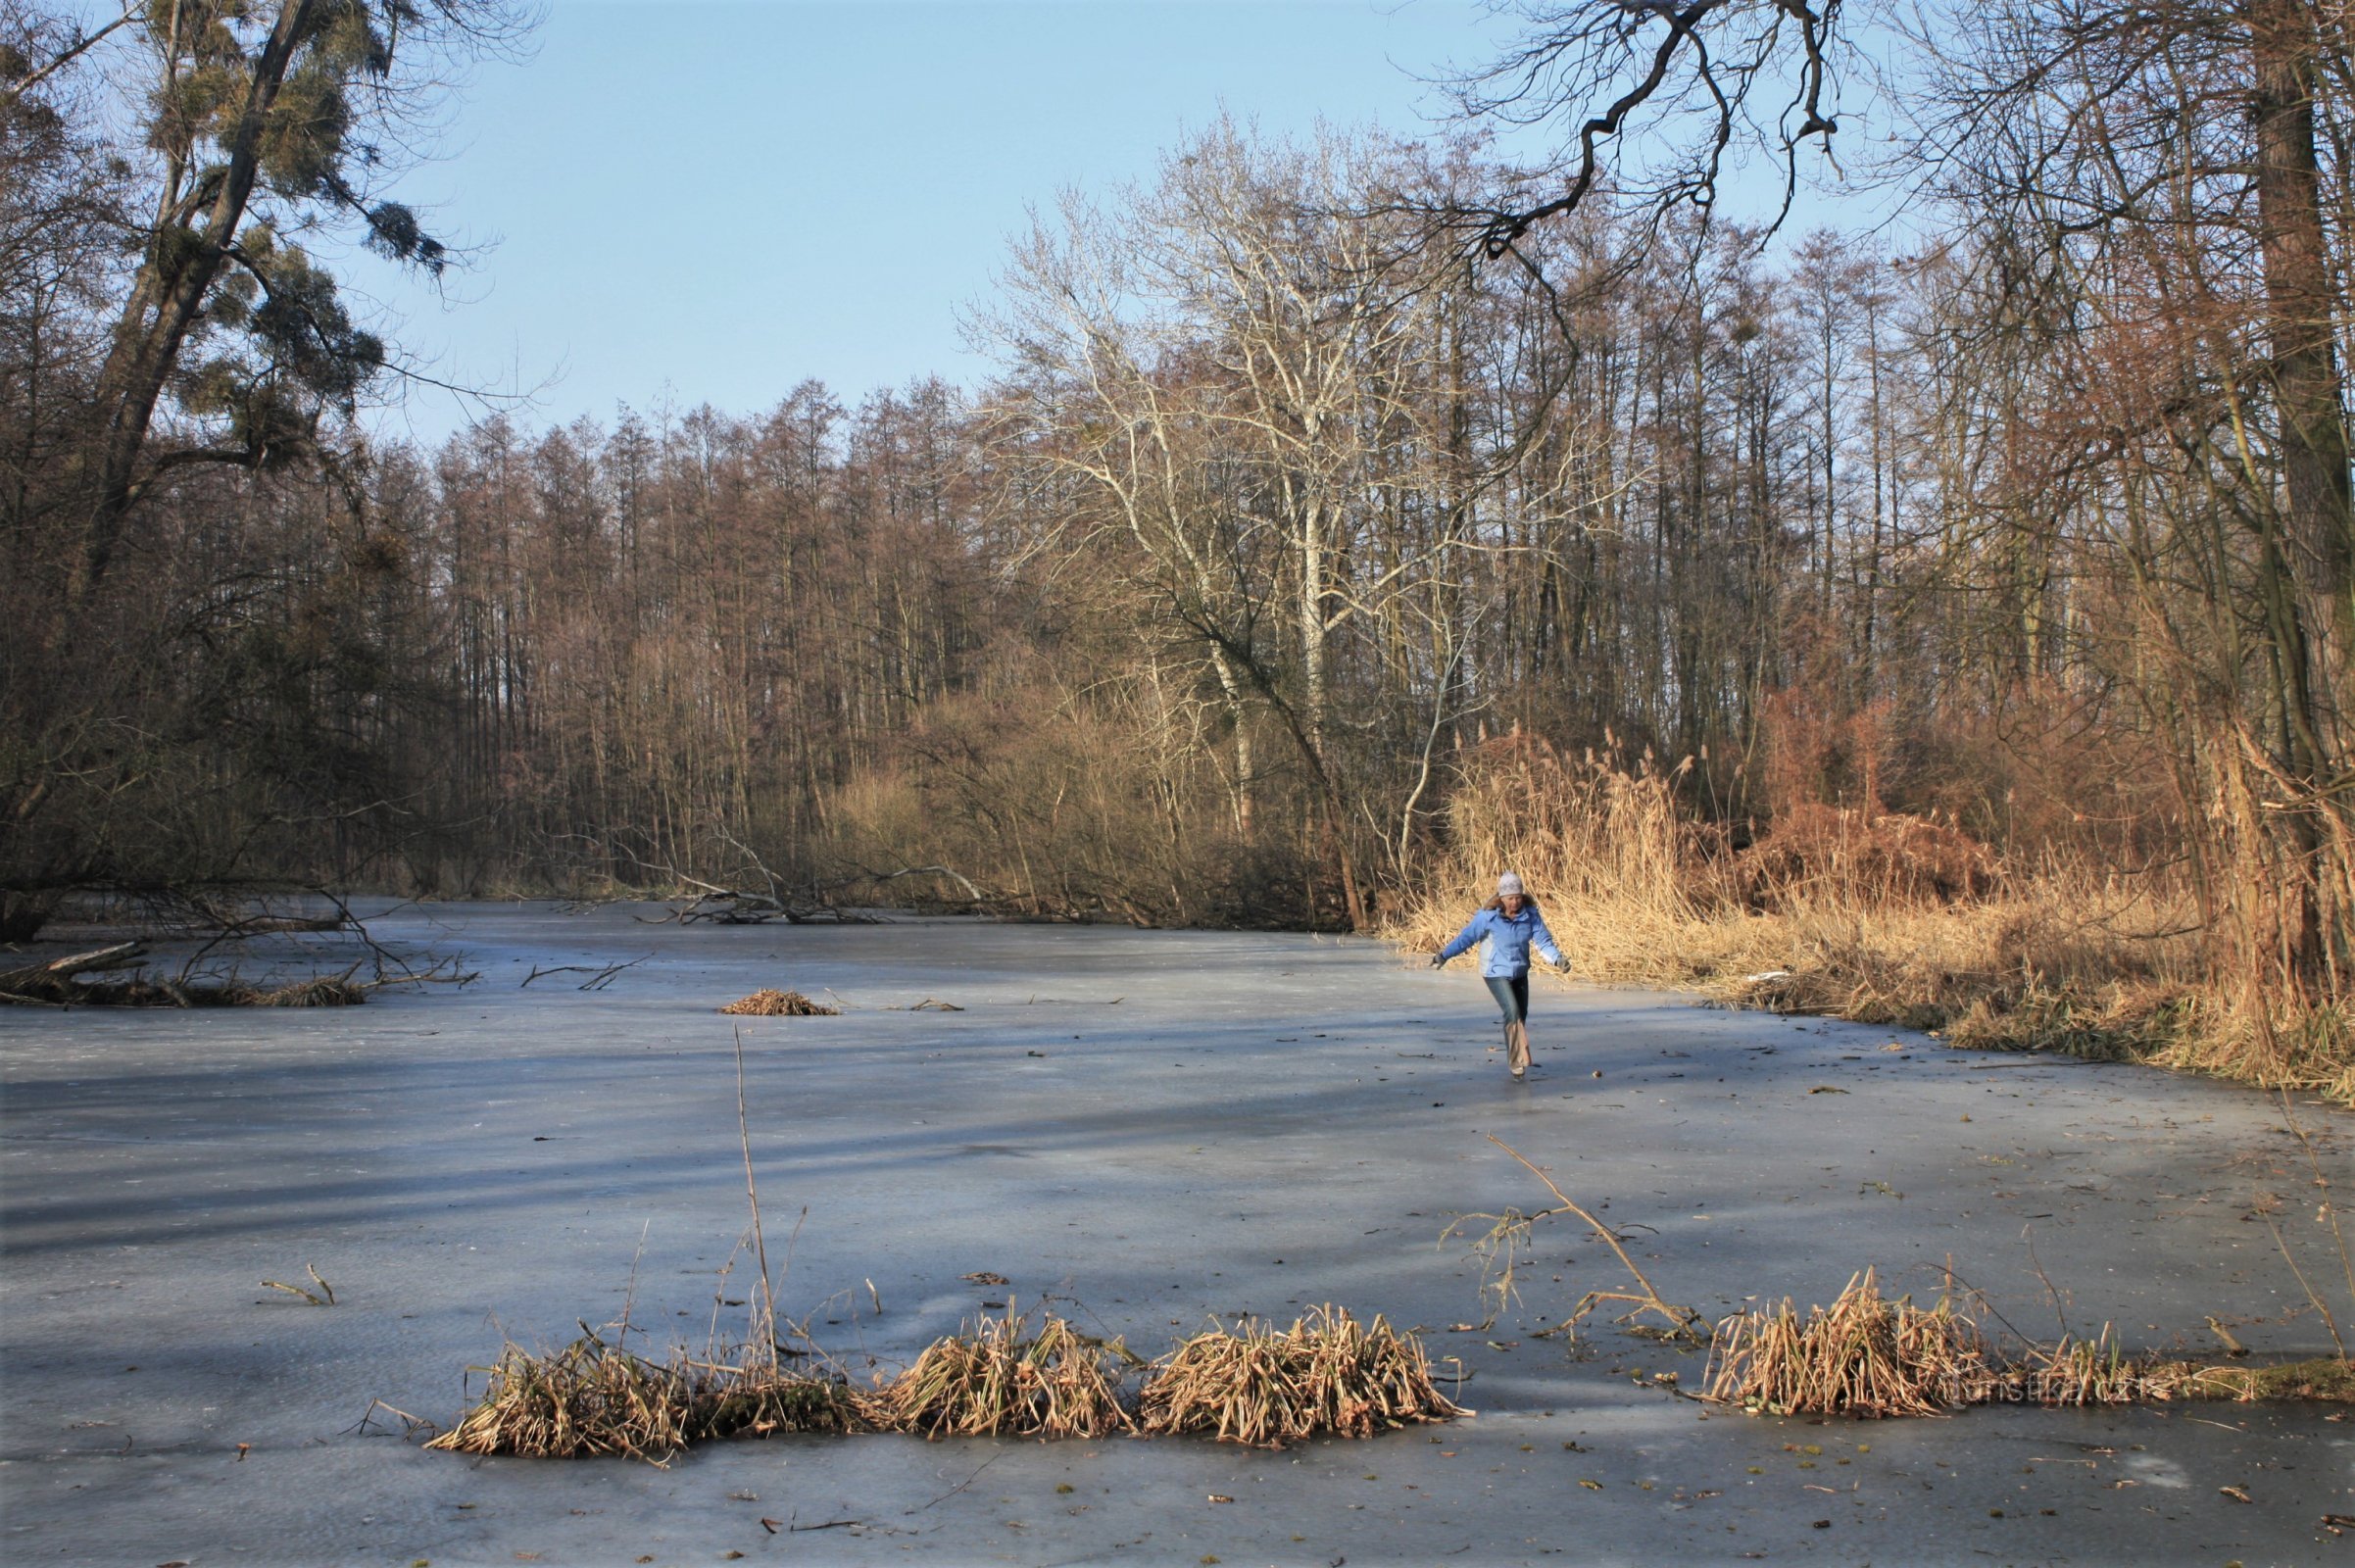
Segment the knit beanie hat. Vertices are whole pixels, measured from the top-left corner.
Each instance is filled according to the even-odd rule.
[[[1499,897],[1525,895],[1524,885],[1520,877],[1514,872],[1508,871],[1499,876],[1496,893]]]

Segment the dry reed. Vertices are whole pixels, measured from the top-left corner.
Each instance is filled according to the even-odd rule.
[[[451,1430],[429,1441],[427,1447],[465,1453],[559,1458],[615,1455],[662,1463],[686,1446],[694,1426],[694,1379],[684,1362],[655,1363],[609,1343],[584,1326],[582,1336],[557,1351],[538,1354],[511,1342],[488,1369],[482,1397]]]
[[[581,1337],[560,1349],[540,1353],[511,1342],[485,1373],[483,1396],[450,1429],[425,1446],[454,1452],[546,1458],[622,1456],[662,1464],[694,1441],[801,1432],[847,1433],[869,1428],[866,1400],[838,1377],[784,1369],[755,1353],[736,1363],[697,1359],[680,1350],[660,1361],[634,1353],[583,1326]]]
[[[764,1016],[831,1016],[838,1015],[839,1009],[816,1002],[798,991],[782,991],[764,988],[716,1009],[723,1014]]]
[[[1844,1414],[1867,1417],[1939,1414],[1982,1399],[1991,1384],[1988,1349],[1975,1323],[1945,1299],[1927,1309],[1882,1297],[1872,1269],[1853,1277],[1831,1307],[1815,1307],[1802,1319],[1789,1298],[1774,1307],[1732,1315],[1718,1324],[1705,1382],[1706,1397],[1770,1414]]]
[[[1414,1423],[1445,1421],[1466,1413],[1439,1392],[1418,1339],[1393,1329],[1381,1315],[1362,1325],[1343,1308],[1321,1305],[1284,1331],[1253,1318],[1189,1339],[1158,1364],[1141,1393],[1142,1422],[1147,1433],[1208,1435],[1217,1441],[1271,1447],[1321,1435],[1362,1438]]]
[[[1519,870],[1575,969],[1588,980],[1690,988],[1722,1003],[1941,1032],[1952,1045],[2139,1060],[2355,1102],[2355,1010],[2221,992],[2209,982],[2203,923],[2192,888],[2160,876],[2126,877],[2065,860],[2005,863],[1945,821],[1900,814],[1797,807],[1747,847],[1694,816],[1689,769],[1595,753],[1568,759],[1522,735],[1476,753],[1447,804],[1446,857],[1388,934],[1413,952],[1435,951],[1487,896],[1499,869]]]
[[[1558,1206],[1527,1213],[1511,1207],[1499,1213],[1466,1213],[1449,1224],[1440,1236],[1443,1244],[1459,1234],[1470,1234],[1477,1221],[1490,1221],[1489,1230],[1472,1236],[1469,1245],[1483,1265],[1483,1294],[1490,1298],[1490,1309],[1479,1329],[1491,1327],[1515,1298],[1519,1257],[1533,1248],[1536,1224],[1567,1213],[1589,1225],[1591,1234],[1607,1246],[1632,1277],[1633,1290],[1590,1290],[1558,1324],[1540,1335],[1575,1335],[1580,1324],[1596,1309],[1614,1303],[1630,1308],[1613,1321],[1631,1335],[1674,1342],[1698,1342],[1702,1316],[1693,1308],[1666,1300],[1628,1252],[1623,1238],[1583,1205],[1568,1198],[1544,1170],[1492,1133],[1487,1139],[1539,1179],[1554,1197]]]
[[[878,1425],[873,1400],[839,1376],[794,1371],[755,1357],[742,1365],[694,1364],[698,1379],[688,1436],[697,1441],[802,1433],[846,1434],[874,1429]]]
[[[1716,1326],[1702,1396],[1768,1415],[1931,1416],[1985,1402],[2081,1406],[2197,1399],[2256,1400],[2281,1397],[2355,1402],[2355,1364],[2338,1355],[2267,1365],[2215,1364],[2129,1353],[2107,1323],[2090,1339],[2064,1333],[2058,1341],[1998,1354],[1971,1316],[1943,1297],[1930,1309],[1884,1298],[1870,1269],[1854,1277],[1830,1307],[1815,1306],[1802,1318],[1791,1301],[1730,1316]]]
[[[1048,1312],[1034,1334],[1027,1315],[1010,1310],[1001,1317],[982,1316],[927,1347],[908,1369],[880,1389],[876,1397],[881,1420],[895,1430],[917,1433],[929,1439],[991,1435],[1054,1438],[1091,1438],[1133,1429],[1134,1422],[1118,1397],[1122,1363],[1134,1359],[1119,1341],[1103,1342],[1081,1334],[1066,1320]]]

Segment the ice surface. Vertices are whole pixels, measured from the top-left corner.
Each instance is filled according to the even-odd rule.
[[[1995,1409],[1919,1423],[1779,1422],[1709,1409],[1634,1379],[1664,1370],[1696,1387],[1702,1361],[1595,1326],[1585,1358],[1535,1335],[1590,1289],[1620,1284],[1607,1250],[1554,1221],[1510,1313],[1485,1334],[1445,1331],[1482,1315],[1477,1263],[1440,1233],[1458,1213],[1544,1205],[1547,1195],[1481,1135],[1503,1137],[1629,1233],[1662,1292],[1716,1316],[1754,1297],[1826,1300],[1868,1262],[1890,1288],[1933,1294],[1944,1260],[2031,1332],[2055,1325],[2030,1242],[2079,1330],[2115,1320],[2131,1344],[2207,1347],[2210,1312],[2260,1352],[2329,1348],[2251,1204],[2275,1193],[2316,1277],[2336,1274],[2278,1107],[2258,1094],[2140,1069],[1964,1054],[1879,1028],[1706,1010],[1670,997],[1542,984],[1533,1010],[1536,1077],[1508,1080],[1485,991],[1464,966],[1436,976],[1373,941],[908,920],[872,927],[642,924],[655,907],[466,905],[403,908],[373,926],[403,951],[463,953],[480,981],[318,1011],[0,1011],[2,1552],[10,1563],[708,1563],[721,1560],[1373,1564],[1727,1561],[2307,1561],[2355,1549],[2319,1534],[2322,1514],[2354,1512],[2355,1427],[2318,1408],[2195,1405],[2084,1413]],[[1179,1441],[1056,1444],[803,1439],[701,1447],[662,1470],[622,1462],[472,1461],[352,1430],[374,1398],[446,1423],[504,1334],[549,1346],[618,1315],[634,1275],[634,1320],[703,1343],[746,1216],[732,1042],[739,1027],[770,1260],[791,1260],[779,1300],[856,1366],[896,1363],[989,1301],[1042,1299],[1153,1354],[1219,1313],[1291,1314],[1324,1299],[1426,1329],[1433,1355],[1459,1357],[1470,1422],[1272,1454]],[[764,985],[840,1002],[842,1017],[727,1019],[712,1009]],[[259,1287],[310,1264],[336,1289],[330,1309]],[[2301,1105],[2344,1177],[2350,1119]],[[577,989],[602,965],[644,958],[598,991]]]

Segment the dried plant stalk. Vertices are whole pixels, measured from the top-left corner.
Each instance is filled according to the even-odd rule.
[[[1122,1343],[1095,1340],[1050,1312],[1034,1334],[1027,1315],[1009,1309],[1002,1318],[984,1315],[927,1347],[905,1372],[878,1390],[877,1409],[885,1425],[930,1438],[994,1435],[1090,1438],[1133,1429],[1134,1422],[1118,1396],[1122,1361],[1132,1359]]]
[[[1886,1299],[1870,1268],[1852,1278],[1830,1308],[1814,1307],[1803,1320],[1788,1298],[1777,1306],[1729,1316],[1717,1325],[1704,1383],[1707,1397],[1774,1414],[1840,1413],[1870,1417],[1938,1414],[1984,1398],[1992,1383],[1987,1345],[1975,1322],[1942,1298],[1934,1308],[1917,1308],[1909,1298]]]
[[[1381,1315],[1362,1325],[1342,1307],[1319,1305],[1285,1331],[1251,1318],[1188,1340],[1158,1365],[1141,1394],[1142,1422],[1146,1432],[1207,1435],[1219,1441],[1273,1447],[1322,1434],[1362,1438],[1414,1423],[1449,1420],[1466,1412],[1439,1393],[1417,1338],[1393,1329]]]
[[[1775,1306],[1730,1316],[1717,1324],[1703,1396],[1770,1414],[1844,1414],[1867,1417],[1941,1414],[1971,1404],[1995,1401],[2077,1406],[2185,1399],[2252,1400],[2286,1397],[2355,1402],[2355,1365],[2338,1355],[2272,1365],[2219,1365],[2133,1355],[2106,1323],[2092,1339],[2067,1334],[2053,1342],[1998,1356],[1972,1318],[1943,1298],[1931,1309],[1883,1298],[1871,1269],[1853,1277],[1834,1303],[1800,1316],[1789,1298]]]
[[[784,1370],[752,1354],[742,1364],[698,1360],[680,1351],[662,1361],[654,1361],[609,1342],[584,1326],[581,1338],[554,1352],[535,1352],[511,1342],[488,1369],[483,1396],[454,1427],[425,1446],[454,1452],[558,1458],[616,1455],[662,1464],[693,1441],[800,1432],[849,1433],[872,1427],[865,1400],[840,1378]]]
[[[561,1458],[618,1455],[662,1463],[686,1446],[693,1423],[694,1388],[686,1367],[654,1363],[607,1342],[584,1325],[582,1337],[556,1352],[541,1354],[511,1343],[486,1372],[484,1396],[451,1430],[432,1440],[426,1446],[455,1452]]]

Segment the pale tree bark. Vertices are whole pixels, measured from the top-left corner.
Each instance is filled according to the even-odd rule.
[[[1248,770],[1246,693],[1288,737],[1314,805],[1314,830],[1353,926],[1367,919],[1359,870],[1348,844],[1350,810],[1335,721],[1335,639],[1360,631],[1374,645],[1386,606],[1433,568],[1431,550],[1375,549],[1385,504],[1369,477],[1387,459],[1377,433],[1412,422],[1399,402],[1430,381],[1441,341],[1427,255],[1391,226],[1350,214],[1376,154],[1331,141],[1306,151],[1252,144],[1225,125],[1202,139],[1118,220],[1071,210],[1058,236],[1042,229],[1021,253],[1011,282],[1014,307],[997,326],[1020,366],[1043,368],[1049,379],[1026,392],[1021,430],[1054,435],[1032,446],[1080,487],[1080,503],[1065,527],[1083,538],[1118,534],[1178,619],[1195,633],[1237,721],[1239,770]],[[1041,548],[1063,549],[1076,541],[1052,530]],[[1239,793],[1239,818],[1256,809]]]

